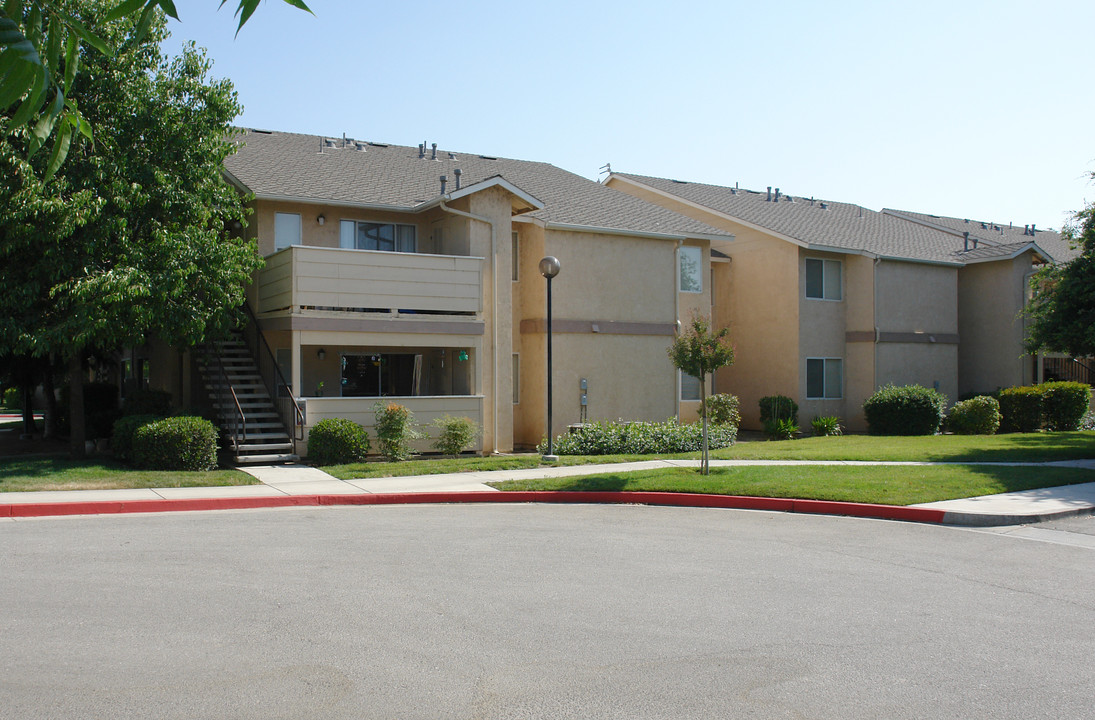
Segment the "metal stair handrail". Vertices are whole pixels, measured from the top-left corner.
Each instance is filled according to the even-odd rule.
[[[234,445],[237,451],[242,442],[247,440],[247,419],[240,403],[234,387],[229,380],[219,353],[214,345],[206,344],[206,355],[207,363],[211,361],[215,363],[221,386],[218,390],[218,402],[220,406],[217,413],[223,413],[224,417],[231,423],[231,434]],[[229,419],[229,407],[227,400],[230,395],[236,414]]]
[[[281,371],[274,355],[258,326],[258,321],[249,304],[244,301],[243,306],[249,321],[241,328],[241,333],[256,362],[256,366],[277,411],[282,417],[283,423],[293,428],[293,434],[296,440],[303,440],[305,419],[303,411],[296,399],[292,387]],[[286,395],[291,403],[292,419],[287,419],[284,415],[278,392],[283,388],[286,390]],[[272,370],[275,381],[271,382],[269,375],[260,363],[264,359]],[[259,352],[260,345],[264,352]]]

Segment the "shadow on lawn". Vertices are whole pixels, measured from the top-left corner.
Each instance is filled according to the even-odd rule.
[[[620,474],[614,474],[597,477],[581,477],[569,478],[556,489],[563,491],[604,492],[621,491],[626,490],[629,483],[627,476]]]
[[[943,452],[937,453],[927,452],[923,459],[927,461],[984,462],[1015,462],[1034,461],[1041,462],[1095,458],[1095,433],[1063,432],[1061,433],[1016,433],[1006,435],[1014,446],[1007,448],[990,448],[969,450],[958,455]]]

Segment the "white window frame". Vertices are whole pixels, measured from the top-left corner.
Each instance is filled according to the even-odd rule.
[[[696,377],[683,372],[683,370],[678,370],[678,395],[681,402],[700,402],[702,395],[702,382]],[[696,397],[685,397],[685,377],[691,378],[695,381]]]
[[[703,292],[703,248],[692,246],[682,246],[678,248],[677,259],[677,268],[678,292],[684,293],[699,294]],[[695,274],[691,279],[698,285],[698,289],[685,289],[683,281],[684,258],[687,254],[690,260],[695,260],[697,266]]]
[[[806,386],[806,399],[811,400],[839,400],[843,399],[843,385],[844,381],[843,366],[843,358],[825,357],[807,357],[805,370]],[[822,362],[822,395],[818,396],[810,395],[809,378],[809,366],[811,361],[818,361]],[[828,378],[828,365],[833,362],[840,362],[840,386],[837,390],[838,394],[834,395],[829,395]]]
[[[805,297],[808,299],[835,302],[841,302],[843,298],[843,264],[841,260],[837,260],[821,258],[805,258],[804,273]],[[822,293],[820,297],[809,294],[808,269],[810,262],[822,262],[821,280],[822,284]],[[836,265],[839,276],[839,281],[836,285],[834,297],[831,289],[826,281],[828,267]]]
[[[274,225],[274,235],[275,251],[279,251],[286,248],[296,245],[302,245],[302,225],[300,213],[291,213],[275,212]],[[296,237],[287,238],[279,232],[279,228],[285,229],[284,221],[280,222],[278,220],[287,220],[291,218],[295,218],[295,232],[292,234]]]
[[[412,223],[401,223],[351,218],[340,218],[339,237],[339,248],[344,249],[357,249],[356,244],[358,225],[362,223],[381,226],[392,226],[393,228],[406,227],[412,228],[413,232],[412,236],[413,250],[399,250],[398,230],[393,232],[396,248],[392,250],[374,250],[380,252],[418,253],[418,227]],[[347,223],[353,223],[351,244],[348,248],[345,242],[345,228]]]

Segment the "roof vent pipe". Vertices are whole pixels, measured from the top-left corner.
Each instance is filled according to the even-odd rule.
[[[964,251],[969,251],[969,239],[970,233],[967,231],[963,233],[964,239]]]
[[[437,143],[432,143],[432,152],[431,159],[433,160],[437,160]]]
[[[1035,225],[1033,222],[1030,226],[1031,232],[1031,236],[1034,236],[1036,232]]]
[[[1029,231],[1029,225],[1024,225],[1024,236],[1026,236],[1030,234]]]
[[[776,188],[775,193],[775,201],[778,202],[781,194],[779,188]]]
[[[447,178],[446,175],[441,175],[440,177],[441,195],[445,195],[446,191]]]
[[[425,156],[425,143],[423,143],[418,146],[419,152],[419,159],[423,159]]]
[[[767,189],[767,196],[766,201],[771,201],[772,197],[772,186],[768,186]]]
[[[460,191],[461,185],[461,179],[462,171],[460,168],[456,168],[452,171],[455,177],[455,189]]]

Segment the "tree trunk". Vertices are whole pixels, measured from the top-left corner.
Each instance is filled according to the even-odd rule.
[[[703,426],[702,427],[702,447],[701,474],[705,475],[709,475],[709,454],[708,431],[708,416],[705,399],[705,380],[706,374],[701,374],[701,414]]]
[[[35,433],[36,429],[33,416],[33,399],[34,387],[29,375],[24,380],[21,389],[22,390],[23,402],[22,418],[23,422],[23,432],[21,439],[31,440]]]
[[[69,360],[70,408],[70,450],[73,457],[82,458],[86,456],[86,431],[84,413],[84,398],[83,393],[84,381],[82,365],[82,350],[77,350]]]
[[[57,433],[58,404],[55,392],[54,377],[53,356],[49,355],[42,381],[46,404],[44,411],[44,417],[43,438],[54,438]]]

